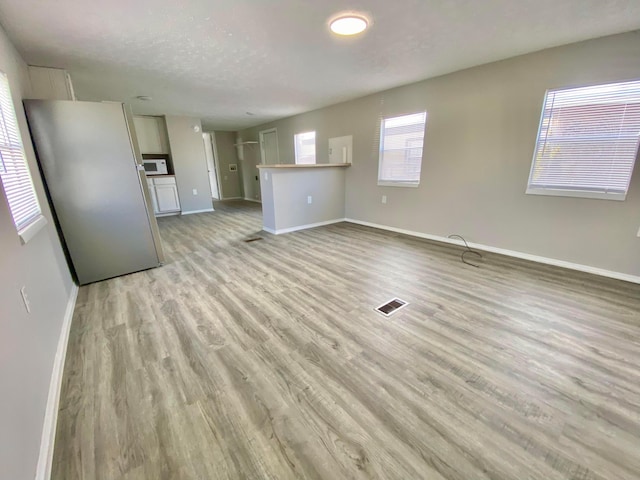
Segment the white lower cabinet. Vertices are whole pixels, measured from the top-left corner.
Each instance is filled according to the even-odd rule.
[[[153,177],[147,179],[154,210],[156,215],[161,215],[181,212],[180,211],[180,205],[175,177],[171,176]]]

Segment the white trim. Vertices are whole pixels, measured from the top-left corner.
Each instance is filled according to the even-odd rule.
[[[263,203],[259,200],[254,199],[245,197],[244,200],[247,201],[253,202],[256,203],[261,203],[259,204]]]
[[[20,238],[22,245],[24,245],[32,239],[40,230],[46,226],[48,222],[46,218],[41,214],[37,219],[22,230],[18,234]]]
[[[562,260],[539,256],[531,254],[480,244],[468,242],[468,245],[476,249],[531,261],[593,274],[614,279],[626,281],[633,283],[640,284],[640,276],[636,276],[628,274],[603,269],[596,267],[569,262]],[[457,245],[463,245],[462,241],[440,236],[393,227],[349,218],[345,218],[346,222],[362,225],[417,237]]]
[[[209,208],[207,209],[197,210],[193,211],[181,212],[181,215],[187,215],[200,213],[213,212],[214,210],[213,208]]]
[[[548,196],[557,196],[581,198],[592,199],[598,199],[622,201],[626,200],[626,193],[611,193],[580,190],[569,190],[546,188],[532,187],[528,187],[525,193],[528,194]]]
[[[405,182],[395,181],[391,181],[379,180],[377,184],[378,186],[397,187],[403,187],[418,188],[419,186],[419,182],[415,183]]]
[[[61,330],[59,338],[52,371],[42,433],[40,450],[35,479],[38,480],[49,480],[51,475],[52,464],[60,397],[64,367],[71,325],[79,288],[74,284],[71,291],[64,316]]]
[[[276,235],[294,232],[296,231],[308,229],[347,221],[345,218],[336,219],[320,222],[291,227],[282,229],[274,230],[263,226],[263,230]]]

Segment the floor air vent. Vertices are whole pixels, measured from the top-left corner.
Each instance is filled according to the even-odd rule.
[[[244,240],[245,243],[255,242],[256,241],[263,240],[263,238],[261,237],[253,237]]]
[[[374,310],[388,317],[395,313],[399,310],[403,308],[408,305],[408,303],[398,298],[395,298],[381,305]]]

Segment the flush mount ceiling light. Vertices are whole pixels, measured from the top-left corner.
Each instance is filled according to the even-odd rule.
[[[369,22],[367,18],[360,14],[346,13],[347,14],[342,14],[332,19],[329,24],[331,31],[337,35],[348,36],[359,34],[368,28]]]

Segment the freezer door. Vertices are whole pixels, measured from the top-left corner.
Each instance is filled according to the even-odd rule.
[[[128,129],[122,104],[85,102],[34,100],[24,100],[31,132],[54,212],[74,270],[81,285],[158,266],[160,262],[155,247]]]

